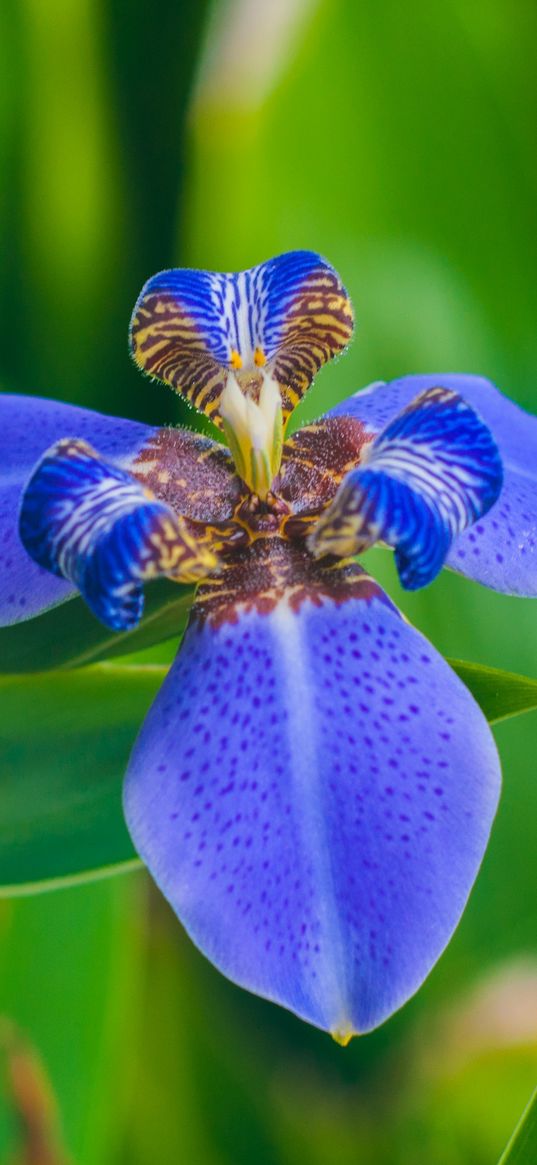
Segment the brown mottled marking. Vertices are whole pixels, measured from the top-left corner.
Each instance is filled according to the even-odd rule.
[[[287,440],[284,445],[278,490],[279,495],[292,505],[293,513],[298,514],[304,511],[320,512],[332,499],[344,476],[359,463],[365,447],[372,439],[362,422],[351,417],[325,418],[304,427]]]
[[[261,615],[271,613],[279,602],[286,601],[293,611],[299,611],[306,600],[318,606],[329,600],[339,605],[349,598],[367,600],[376,597],[385,602],[389,602],[381,589],[355,562],[324,559],[321,565],[314,560],[303,545],[287,542],[280,537],[261,537],[248,547],[235,553],[228,561],[219,577],[204,581],[200,586],[193,609],[193,620],[217,627],[227,623],[236,623],[241,614],[254,611]]]
[[[188,430],[164,428],[156,432],[138,455],[131,467],[133,475],[185,520],[192,537],[218,554],[223,550],[228,554],[263,537],[272,536],[302,543],[321,513],[332,500],[343,477],[359,462],[365,446],[371,439],[361,422],[348,417],[327,418],[305,427],[285,442],[281,472],[275,482],[275,489],[264,502],[251,494],[235,472],[229,451],[217,442]]]
[[[177,514],[202,522],[226,522],[233,517],[235,509],[247,492],[245,487],[235,473],[230,453],[225,447],[210,439],[188,430],[163,428],[158,431],[143,448],[130,468],[132,473],[161,500],[171,506]]]
[[[213,581],[202,584],[197,610],[226,611],[222,618],[236,618],[237,607],[246,603],[260,611],[271,610],[285,592],[291,605],[300,604],[307,598],[317,603],[323,596],[342,599],[357,589],[361,597],[367,597],[369,588],[376,586],[354,566],[336,566],[335,560],[323,560],[322,566],[316,563],[305,546],[305,539],[336,492],[345,474],[358,464],[370,437],[362,423],[349,417],[328,418],[303,428],[285,443],[281,472],[265,502],[251,494],[235,473],[229,451],[218,442],[184,429],[160,429],[146,444],[130,468],[135,476],[182,519],[195,544],[216,554],[220,565]]]

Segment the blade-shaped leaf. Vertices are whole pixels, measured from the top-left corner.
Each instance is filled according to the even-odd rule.
[[[123,667],[111,665],[98,665],[75,672],[0,679],[0,737],[1,743],[0,820],[0,894],[15,893],[85,874],[103,873],[111,866],[133,862],[136,857],[122,817],[121,784],[129,753],[144,716],[165,674],[165,667]]]
[[[450,664],[469,689],[485,714],[491,724],[513,716],[537,708],[537,681],[528,677],[472,663],[450,659]]]
[[[517,1125],[509,1142],[497,1165],[534,1165],[537,1160],[537,1090],[536,1090]]]
[[[137,860],[124,824],[121,803],[121,781],[136,734],[167,670],[164,666],[130,666],[99,664],[78,670],[51,672],[28,676],[0,677],[0,738],[2,742],[0,797],[0,896],[29,891],[82,877],[94,877],[129,865]],[[452,665],[472,692],[491,722],[537,707],[537,681],[458,660]]]
[[[0,673],[8,674],[36,672],[59,667],[76,667],[104,659],[136,652],[180,634],[184,627],[194,592],[194,588],[173,583],[168,580],[159,580],[146,588],[144,617],[138,628],[130,632],[115,633],[97,620],[78,596],[36,618],[0,630]]]

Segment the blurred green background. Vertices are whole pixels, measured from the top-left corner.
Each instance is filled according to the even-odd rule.
[[[537,9],[532,0],[401,4],[394,0],[163,0],[154,9],[132,0],[3,0],[0,10],[0,376],[3,389],[49,395],[154,422],[186,419],[180,401],[138,376],[127,357],[126,330],[135,296],[150,273],[175,263],[239,270],[287,248],[310,247],[324,253],[340,271],[356,305],[357,337],[351,352],[321,376],[300,411],[304,421],[368,382],[414,371],[472,371],[488,375],[520,403],[537,412],[537,229],[536,77]],[[496,729],[505,775],[504,796],[487,857],[466,914],[450,947],[418,996],[384,1028],[342,1050],[320,1033],[228,984],[197,954],[142,872],[30,898],[0,901],[0,1162],[29,1165],[243,1165],[423,1165],[493,1165],[537,1079],[537,804],[534,790],[537,720],[531,714]],[[373,551],[368,564],[408,614],[444,653],[537,676],[537,608],[530,602],[500,597],[447,573],[423,595],[402,595],[389,557]]]

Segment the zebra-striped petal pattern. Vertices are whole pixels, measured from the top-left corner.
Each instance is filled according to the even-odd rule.
[[[0,461],[0,626],[10,626],[38,615],[72,597],[74,593],[73,585],[47,572],[30,559],[20,541],[18,530],[18,518],[22,492],[37,461],[52,444],[64,436],[73,433],[97,447],[102,455],[125,467],[130,466],[157,430],[146,425],[56,401],[27,396],[1,393],[0,398],[0,431],[2,435],[2,455]]]
[[[127,472],[111,462],[103,461],[86,441],[66,438],[58,442],[46,453],[37,467],[23,495],[19,527],[21,542],[32,559],[47,570],[75,584],[96,616],[114,630],[127,630],[137,625],[143,612],[143,582],[164,575],[186,582],[195,581],[217,565],[214,556],[195,542],[182,519]]]
[[[490,429],[499,449],[503,466],[503,486],[498,500],[486,516],[469,529],[456,535],[446,560],[446,565],[469,578],[501,592],[528,597],[537,596],[537,417],[527,412],[499,391],[490,380],[470,374],[436,373],[403,377],[387,383],[379,382],[347,398],[326,415],[331,419],[353,418],[373,438],[419,393],[431,387],[440,386],[456,391],[476,410]]]
[[[454,537],[486,514],[499,496],[502,483],[502,467],[499,452],[488,428],[458,394],[446,388],[431,388],[420,394],[367,448],[361,464],[346,477],[332,504],[316,526],[310,538],[311,549],[317,556],[357,554],[380,540],[395,548],[396,562],[402,585],[408,589],[416,589],[430,583],[441,569]]]
[[[130,337],[133,356],[140,369],[166,382],[218,425],[223,424],[218,406],[230,372],[234,374],[245,395],[257,401],[266,372],[275,379],[280,387],[284,416],[288,415],[303,397],[320,366],[344,349],[352,336],[353,316],[350,301],[339,277],[331,265],[314,252],[294,250],[241,273],[223,274],[187,269],[171,269],[155,275],[145,285],[136,304],[131,323]]]

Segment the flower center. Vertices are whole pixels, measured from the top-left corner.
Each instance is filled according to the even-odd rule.
[[[283,419],[281,395],[277,381],[263,366],[262,353],[256,350],[255,368],[248,371],[238,366],[229,372],[220,402],[220,412],[224,430],[237,472],[250,490],[262,500],[266,499],[281,465],[283,438]]]

